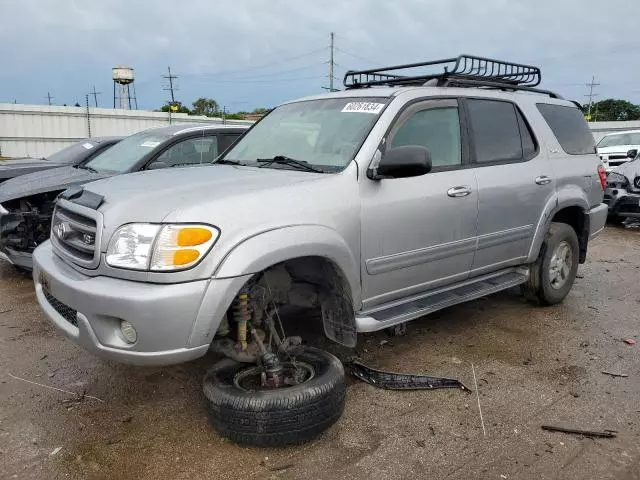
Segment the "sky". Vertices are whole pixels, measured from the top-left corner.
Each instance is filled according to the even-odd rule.
[[[84,104],[85,94],[97,88],[99,106],[113,107],[112,66],[125,65],[134,68],[138,106],[142,109],[157,109],[170,98],[164,78],[168,66],[177,77],[176,99],[189,106],[198,97],[212,98],[230,111],[250,111],[258,107],[272,107],[285,100],[320,93],[329,85],[328,71],[330,32],[335,32],[335,88],[341,88],[345,71],[444,58],[466,53],[541,66],[543,74],[542,87],[554,90],[566,97],[586,104],[590,88],[585,85],[595,76],[594,99],[621,98],[640,104],[640,39],[636,34],[636,19],[640,17],[640,2],[636,0],[480,0],[233,0],[0,0],[0,102],[46,104],[50,92],[53,104]]]

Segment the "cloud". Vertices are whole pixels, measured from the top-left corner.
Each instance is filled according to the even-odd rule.
[[[110,104],[111,67],[124,63],[136,68],[136,83],[141,107],[158,107],[166,98],[161,77],[168,65],[180,76],[178,98],[188,104],[199,96],[211,96],[235,109],[274,104],[291,97],[320,92],[327,83],[328,37],[330,31],[336,32],[337,77],[347,69],[416,61],[468,53],[542,64],[547,86],[582,101],[586,83],[594,74],[601,84],[599,95],[628,98],[640,103],[640,93],[634,85],[640,69],[632,60],[640,42],[631,35],[623,36],[619,19],[636,18],[640,12],[640,2],[613,0],[604,5],[596,0],[541,1],[509,0],[458,1],[426,0],[326,0],[322,1],[278,0],[265,1],[156,0],[152,2],[137,0],[0,0],[0,35],[5,67],[0,74],[3,96],[27,103],[40,103],[48,90],[62,103],[74,103],[93,84],[103,91],[102,104]]]

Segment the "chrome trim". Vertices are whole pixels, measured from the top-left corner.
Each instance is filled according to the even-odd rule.
[[[94,269],[98,267],[100,260],[100,249],[103,226],[103,218],[99,211],[62,199],[58,199],[52,218],[52,229],[60,208],[71,212],[91,220],[95,222],[95,230],[91,232],[91,227],[85,225],[62,214],[63,218],[75,227],[76,225],[80,226],[79,230],[89,233],[95,233],[93,256],[91,260],[86,260],[70,253],[65,247],[63,242],[59,240],[52,230],[50,237],[54,252],[63,259],[80,266],[89,269]],[[80,250],[71,242],[69,242],[70,247]]]

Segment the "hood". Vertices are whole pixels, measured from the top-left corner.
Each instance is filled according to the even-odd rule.
[[[614,145],[616,146],[602,147],[597,147],[597,152],[599,155],[618,154],[626,156],[627,152],[632,149],[640,149],[640,145]]]
[[[86,183],[109,176],[109,174],[101,173],[96,173],[83,169],[75,168],[71,166],[65,166],[23,175],[8,180],[0,184],[0,202],[28,196],[36,194],[58,190],[64,190],[72,186],[78,185]]]
[[[235,198],[252,194],[259,194],[265,191],[319,179],[331,175],[280,169],[255,168],[224,165],[213,166],[173,168],[139,172],[105,179],[86,186],[85,190],[95,193],[103,197],[103,202],[99,209],[105,215],[105,219],[116,218],[118,222],[161,222],[173,212],[181,209],[205,205],[224,199],[225,204],[231,205]]]
[[[611,171],[625,176],[630,183],[633,184],[635,178],[640,176],[640,157],[633,160],[625,163],[613,169]]]
[[[0,161],[0,179],[4,179],[16,177],[16,176],[51,168],[61,167],[62,165],[54,162],[50,162],[45,159],[25,158],[4,160]]]

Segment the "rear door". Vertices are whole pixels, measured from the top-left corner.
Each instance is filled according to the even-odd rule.
[[[560,203],[564,196],[563,192],[570,192],[575,198],[576,192],[584,192],[587,198],[587,203],[591,207],[601,204],[603,197],[603,192],[597,171],[600,161],[599,157],[595,153],[595,141],[581,110],[574,106],[543,103],[538,103],[537,107],[559,144],[551,146],[550,161],[556,177]]]
[[[547,202],[555,194],[555,184],[553,172],[546,154],[541,148],[529,124],[520,110],[514,103],[502,100],[469,98],[464,101],[469,120],[471,144],[471,159],[475,169],[478,186],[478,229],[477,248],[470,275],[478,275],[521,263],[527,256],[539,218]]]

